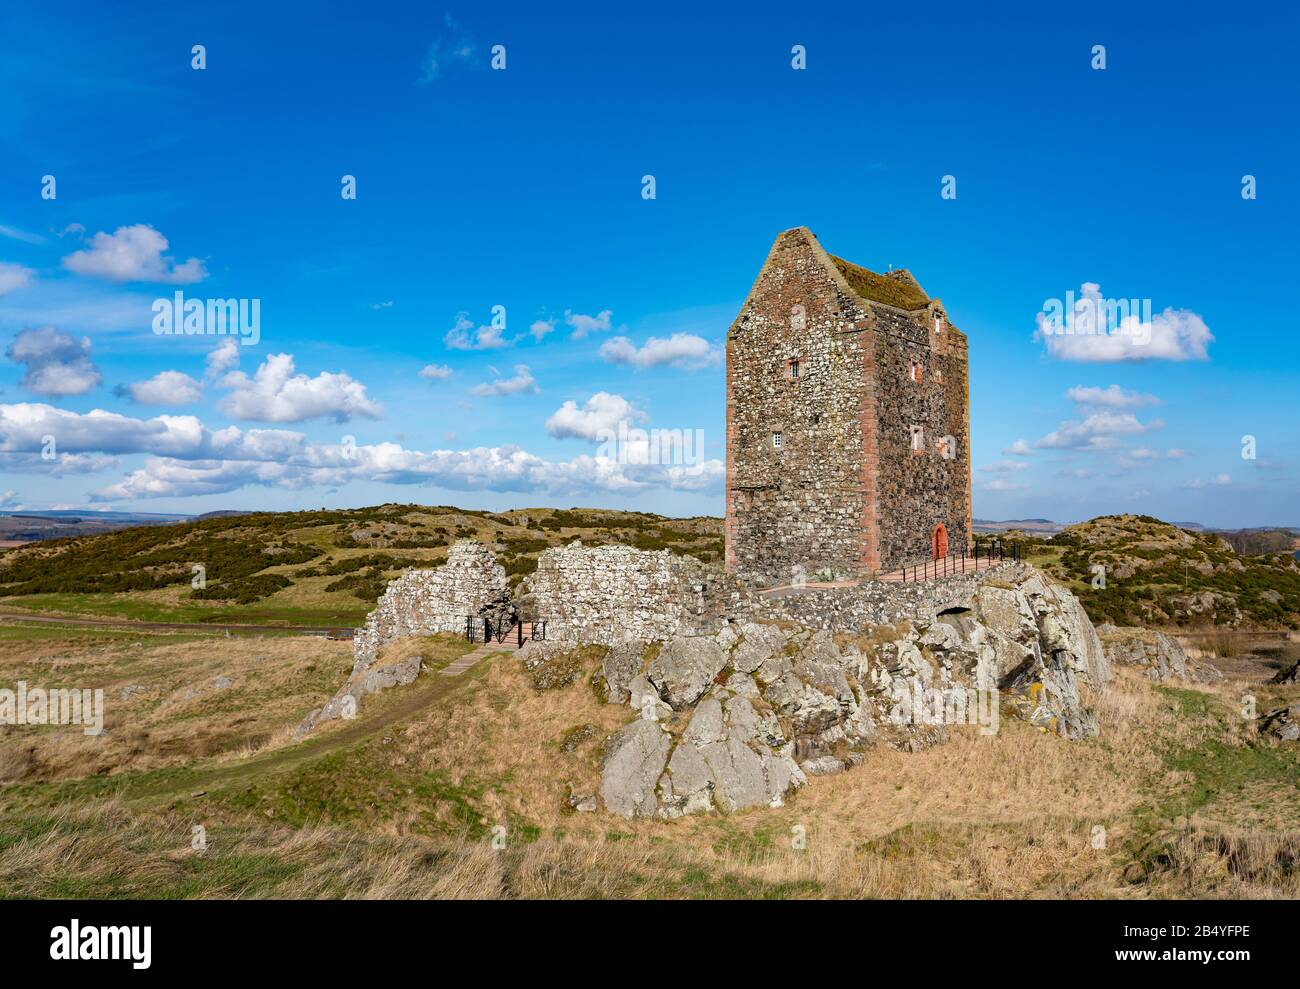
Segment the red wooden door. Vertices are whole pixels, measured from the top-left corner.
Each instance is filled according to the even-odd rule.
[[[948,539],[946,528],[943,524],[939,524],[934,527],[932,538],[932,558],[936,560],[946,557],[948,553]]]

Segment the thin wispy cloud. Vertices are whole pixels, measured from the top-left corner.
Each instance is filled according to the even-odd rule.
[[[639,348],[626,336],[615,337],[603,343],[598,353],[608,363],[628,365],[640,370],[665,366],[689,370],[695,370],[718,365],[722,360],[722,352],[703,338],[693,334],[678,332],[666,338],[651,337]]]
[[[0,297],[27,286],[31,284],[35,277],[35,272],[31,269],[15,263],[0,262]]]
[[[0,224],[0,237],[2,237],[30,244],[42,244],[47,240],[44,236],[37,234],[4,224]]]
[[[426,85],[433,83],[456,65],[469,63],[475,58],[477,46],[470,33],[448,14],[444,18],[444,30],[432,40],[421,64],[419,83]]]
[[[527,365],[520,364],[515,366],[515,375],[510,378],[503,378],[499,376],[492,381],[479,384],[471,390],[471,394],[482,397],[491,396],[502,396],[524,394],[537,394],[540,390]]]

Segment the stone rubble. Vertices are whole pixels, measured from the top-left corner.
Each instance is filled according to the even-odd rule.
[[[1293,703],[1288,706],[1269,711],[1260,718],[1259,732],[1270,735],[1282,741],[1300,741],[1300,703]]]

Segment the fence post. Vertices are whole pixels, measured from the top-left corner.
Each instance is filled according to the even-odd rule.
[[[517,621],[517,645],[521,648],[523,644],[522,625],[522,621]]]

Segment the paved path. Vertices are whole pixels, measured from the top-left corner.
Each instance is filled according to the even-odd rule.
[[[525,622],[522,643],[515,631],[507,634],[504,641],[500,642],[493,640],[480,645],[472,651],[459,658],[440,671],[443,675],[458,676],[470,669],[480,660],[490,654],[502,652],[516,652],[531,639],[531,626]]]
[[[951,556],[912,567],[909,567],[878,575],[875,579],[888,582],[924,582],[969,573],[981,572],[997,566],[1004,562],[1012,562],[1011,558],[1001,559],[982,556],[977,560],[972,556]]]
[[[763,589],[759,593],[764,596],[782,597],[811,590],[829,589],[859,586],[875,581],[890,582],[925,582],[965,574],[971,574],[984,571],[1010,561],[981,556],[978,561],[972,556],[951,556],[923,564],[876,575],[868,579],[831,582],[819,582],[807,581],[798,586],[787,584]]]

